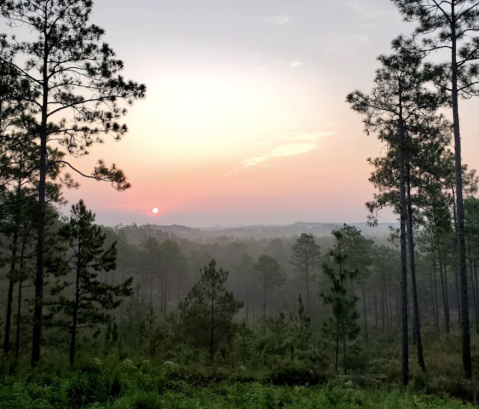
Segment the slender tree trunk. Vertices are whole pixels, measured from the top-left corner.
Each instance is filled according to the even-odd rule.
[[[14,287],[16,279],[15,274],[17,251],[18,237],[18,233],[19,232],[15,231],[13,236],[12,243],[11,260],[10,264],[9,283],[7,297],[7,304],[5,325],[4,348],[3,349],[4,355],[8,355],[10,347],[10,337],[12,317],[13,303],[13,297]]]
[[[77,265],[76,268],[75,293],[75,301],[73,311],[73,319],[71,332],[70,353],[70,365],[73,365],[75,356],[76,340],[77,327],[78,313],[80,301],[80,284],[81,264],[82,252],[81,250],[82,246],[81,239],[79,239],[78,242]]]
[[[27,236],[25,232],[22,243],[20,261],[19,271],[20,275],[19,274],[18,291],[17,309],[16,326],[16,331],[15,354],[15,358],[18,362],[19,357],[20,343],[21,327],[22,313],[21,315],[22,307],[22,293],[24,277],[24,265],[25,257],[26,241],[25,237]]]
[[[17,307],[16,328],[16,333],[15,354],[15,359],[18,360],[19,358],[20,343],[21,329],[21,321],[22,317],[21,312],[22,302],[22,298],[23,280],[20,279],[19,283],[18,284],[18,302]]]
[[[308,275],[306,281],[307,299],[308,315],[311,316],[310,300],[309,289],[309,279]]]
[[[465,215],[464,209],[463,194],[462,161],[460,124],[459,117],[458,73],[457,54],[456,22],[455,5],[451,2],[451,56],[452,54],[451,72],[453,124],[454,131],[455,153],[455,175],[457,218],[457,233],[458,243],[459,269],[461,297],[461,327],[462,349],[462,358],[465,377],[468,379],[472,379],[471,342],[469,315],[468,286],[466,260],[464,221]]]
[[[365,340],[368,344],[369,340],[368,326],[367,313],[366,292],[366,285],[365,280],[362,280],[362,286],[361,284],[362,290],[363,306],[364,326],[364,332]]]
[[[437,290],[437,281],[436,266],[435,251],[433,254],[432,282],[433,298],[434,318],[436,329],[438,335],[440,334],[439,313],[438,299]]]
[[[214,339],[215,335],[214,328],[214,300],[212,296],[211,301],[211,324],[210,322],[211,328],[210,348],[210,360],[213,360],[214,352]]]
[[[479,314],[479,287],[477,269],[477,264],[475,259],[473,265],[474,266],[473,271],[474,276],[473,277],[473,284],[475,288],[476,296],[476,308]],[[476,319],[476,333],[479,334],[479,317],[477,321]]]
[[[471,284],[473,296],[473,303],[475,319],[476,328],[479,327],[479,314],[477,300],[477,296],[476,289],[474,281],[474,272],[472,255],[472,251],[470,247],[469,248],[469,268],[470,272]]]
[[[168,276],[169,270],[168,265],[165,269],[164,274],[164,291],[163,306],[164,318],[166,321],[167,315],[167,311],[168,291]]]
[[[459,276],[457,270],[453,265],[454,271],[455,287],[456,291],[457,309],[458,326],[461,328],[461,302],[460,291]]]
[[[387,302],[386,295],[387,291],[386,284],[386,276],[383,270],[382,278],[383,290],[381,293],[381,308],[382,324],[382,328],[383,332],[385,332],[387,323],[386,321],[387,317]]]
[[[424,373],[426,369],[424,358],[421,334],[421,326],[419,308],[418,292],[417,287],[416,275],[415,252],[415,248],[413,228],[413,215],[411,191],[410,168],[408,164],[407,177],[407,211],[408,215],[407,220],[408,248],[409,246],[409,259],[411,278],[413,298],[414,325],[413,326],[415,343],[416,341],[418,363]]]
[[[344,325],[344,323],[343,322],[342,329],[343,335],[342,333],[343,341],[343,346],[344,364],[344,375],[347,375],[347,352],[346,337]]]
[[[263,316],[265,319],[266,315],[266,301],[267,297],[266,284],[264,284],[263,289]]]
[[[339,353],[339,347],[340,335],[339,331],[340,325],[339,321],[336,317],[336,342],[335,361],[335,372],[338,373],[338,369]]]
[[[402,317],[402,374],[403,384],[407,385],[409,381],[409,347],[408,324],[408,291],[407,268],[406,228],[407,215],[406,196],[405,173],[405,132],[402,114],[402,100],[400,103],[399,133],[400,167],[400,231],[401,253],[401,281]]]
[[[43,53],[43,80],[42,84],[43,90],[43,97],[41,109],[40,150],[38,193],[38,206],[39,212],[38,217],[36,273],[35,280],[35,291],[34,308],[31,367],[36,366],[40,358],[41,348],[43,308],[44,282],[44,263],[45,241],[46,205],[46,186],[47,164],[47,145],[48,131],[47,127],[48,117],[49,74],[48,63],[49,50],[48,37],[46,30],[47,24],[45,24],[45,30],[43,33],[44,46]],[[49,18],[47,12],[47,7],[45,7],[45,21]]]
[[[153,305],[153,294],[154,280],[154,276],[153,271],[150,271],[150,293],[149,295],[151,308]]]
[[[442,254],[439,255],[440,270],[441,286],[443,302],[445,329],[446,334],[449,335],[450,333],[450,319],[449,306],[448,289],[447,276],[447,272],[444,265]]]

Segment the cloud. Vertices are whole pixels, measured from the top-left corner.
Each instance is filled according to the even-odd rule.
[[[280,157],[293,156],[310,152],[317,147],[317,144],[304,142],[303,143],[291,144],[280,146],[272,150],[269,156],[273,158],[276,157]]]
[[[248,158],[243,161],[243,167],[251,167],[256,166],[264,162],[268,159],[266,156],[259,156],[255,157],[252,157]]]
[[[302,141],[317,141],[326,136],[334,135],[337,132],[314,132],[310,133],[294,133],[289,136],[284,137],[285,140]]]
[[[263,22],[270,24],[273,24],[279,26],[284,26],[290,23],[292,19],[290,16],[286,15],[283,15],[279,16],[268,16],[263,19]]]
[[[253,146],[265,146],[270,144],[270,142],[268,141],[259,141],[254,143],[253,142]]]
[[[299,61],[292,61],[290,65],[291,68],[295,68],[303,66],[303,63]]]
[[[282,139],[289,142],[281,144],[271,149],[269,152],[244,158],[240,165],[238,166],[230,172],[224,175],[225,178],[241,171],[242,170],[259,166],[267,167],[268,163],[276,158],[295,156],[311,152],[319,146],[319,141],[325,136],[332,135],[336,132],[318,132],[306,133],[295,133]],[[260,146],[269,144],[269,142],[260,142],[253,145]]]
[[[346,6],[351,8],[357,15],[359,20],[363,20],[367,19],[372,20],[378,20],[390,15],[393,13],[392,10],[381,10],[376,8],[368,7],[364,5],[363,0],[359,1],[354,1],[350,0],[342,3]]]
[[[319,40],[322,44],[322,51],[325,53],[329,53],[341,51],[354,51],[359,47],[363,47],[371,44],[370,36],[358,34],[352,35],[339,32],[332,32],[327,35],[323,37],[316,37],[315,39]]]

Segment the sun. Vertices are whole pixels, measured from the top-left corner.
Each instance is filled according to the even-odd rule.
[[[152,213],[154,214],[158,214],[159,213],[159,209],[155,207],[155,208],[152,209]]]

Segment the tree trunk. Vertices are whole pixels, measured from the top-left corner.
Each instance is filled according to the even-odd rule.
[[[153,307],[153,294],[154,280],[154,276],[153,271],[150,271],[150,292],[149,296],[150,300],[150,306]]]
[[[474,265],[473,274],[474,272],[473,280],[473,284],[475,288],[476,296],[476,308],[479,314],[479,285],[478,280],[477,267],[476,260],[474,260]],[[479,336],[479,317],[477,321],[476,319],[476,332]]]
[[[210,348],[210,360],[213,360],[214,352],[214,334],[215,336],[214,329],[214,300],[212,296],[211,303],[211,324],[210,322],[211,328]]]
[[[73,311],[73,319],[71,332],[70,353],[70,365],[74,364],[75,351],[76,345],[77,321],[78,317],[78,313],[80,301],[80,285],[81,263],[81,249],[82,245],[81,243],[81,239],[79,239],[78,242],[77,265],[76,268],[75,293],[75,301]]]
[[[267,295],[266,288],[266,284],[264,284],[263,289],[263,317],[266,317],[266,301]]]
[[[165,269],[164,274],[164,289],[163,306],[164,318],[166,321],[167,315],[167,310],[168,292],[168,265]]]
[[[15,354],[15,358],[18,362],[19,357],[20,343],[21,325],[22,313],[21,315],[22,303],[22,293],[24,277],[24,266],[26,243],[25,235],[22,243],[22,247],[21,251],[19,271],[20,275],[19,274],[18,291],[17,309],[16,326],[16,333]]]
[[[368,344],[369,341],[368,326],[367,314],[366,295],[366,285],[365,280],[362,280],[362,291],[363,305],[364,325],[364,330],[365,340]]]
[[[339,353],[339,341],[340,335],[339,331],[340,325],[339,321],[336,317],[337,324],[336,322],[336,342],[335,361],[335,372],[338,373],[338,369]]]
[[[472,254],[471,248],[469,246],[469,268],[470,272],[471,284],[473,296],[473,303],[475,319],[476,329],[479,327],[479,314],[477,301],[477,297],[475,285],[474,280],[474,272]]]
[[[18,284],[18,302],[17,307],[16,328],[16,333],[15,354],[15,359],[18,360],[19,358],[20,343],[21,327],[21,316],[22,298],[23,280],[20,280]]]
[[[452,61],[451,65],[452,103],[454,136],[455,148],[455,175],[457,218],[457,230],[459,265],[461,305],[461,327],[462,349],[462,358],[465,377],[468,379],[472,379],[471,341],[469,317],[468,290],[464,222],[465,214],[464,210],[463,193],[462,163],[461,142],[459,115],[458,75],[456,25],[455,5],[451,2],[451,51]]]
[[[405,169],[405,132],[402,114],[402,104],[400,108],[401,111],[399,121],[399,144],[400,156],[399,160],[400,170],[400,228],[401,254],[401,288],[402,310],[401,314],[402,318],[402,374],[403,384],[407,385],[409,381],[409,347],[408,324],[408,291],[407,268],[406,228],[407,211],[406,202]]]
[[[435,251],[433,254],[433,259],[432,280],[432,286],[431,286],[433,293],[433,302],[434,314],[434,318],[436,329],[438,335],[440,334],[439,313],[439,307],[437,291],[437,281],[436,266]]]
[[[454,271],[455,285],[456,293],[457,305],[458,323],[460,329],[461,327],[461,303],[459,278],[457,270],[453,265]]]
[[[343,335],[343,347],[344,365],[344,375],[347,375],[347,353],[346,336],[345,332],[344,323],[342,326],[343,332],[342,337]]]
[[[445,331],[448,336],[450,333],[450,316],[449,307],[448,288],[447,275],[447,271],[444,265],[442,254],[439,254],[440,273],[441,283],[442,296],[443,300],[444,318],[445,324]]]
[[[46,30],[44,33],[43,66],[43,81],[42,85],[43,89],[43,97],[41,109],[40,148],[39,174],[38,189],[38,207],[39,211],[38,218],[36,261],[35,292],[33,325],[32,352],[31,363],[32,367],[36,366],[40,358],[41,348],[42,325],[43,313],[44,277],[44,262],[45,240],[46,206],[46,186],[47,164],[47,145],[48,133],[47,124],[48,120],[49,72],[48,65],[49,47]],[[50,18],[45,14],[45,20]]]
[[[15,275],[16,259],[18,239],[18,233],[19,232],[15,231],[13,236],[12,243],[11,260],[10,264],[9,283],[7,299],[7,304],[5,326],[4,346],[3,351],[5,356],[8,355],[10,347],[10,340],[11,324],[13,305],[13,296],[15,281]]]
[[[419,308],[418,292],[417,287],[415,257],[415,249],[413,227],[413,215],[411,191],[410,169],[408,164],[407,179],[407,229],[409,253],[409,261],[411,277],[413,298],[413,305],[414,323],[413,327],[415,340],[417,348],[417,353],[418,363],[424,373],[426,369],[424,358],[421,334],[421,326]]]

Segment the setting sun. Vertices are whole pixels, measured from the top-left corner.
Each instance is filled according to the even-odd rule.
[[[158,214],[159,213],[159,209],[155,207],[155,208],[152,209],[152,213],[154,214]]]

